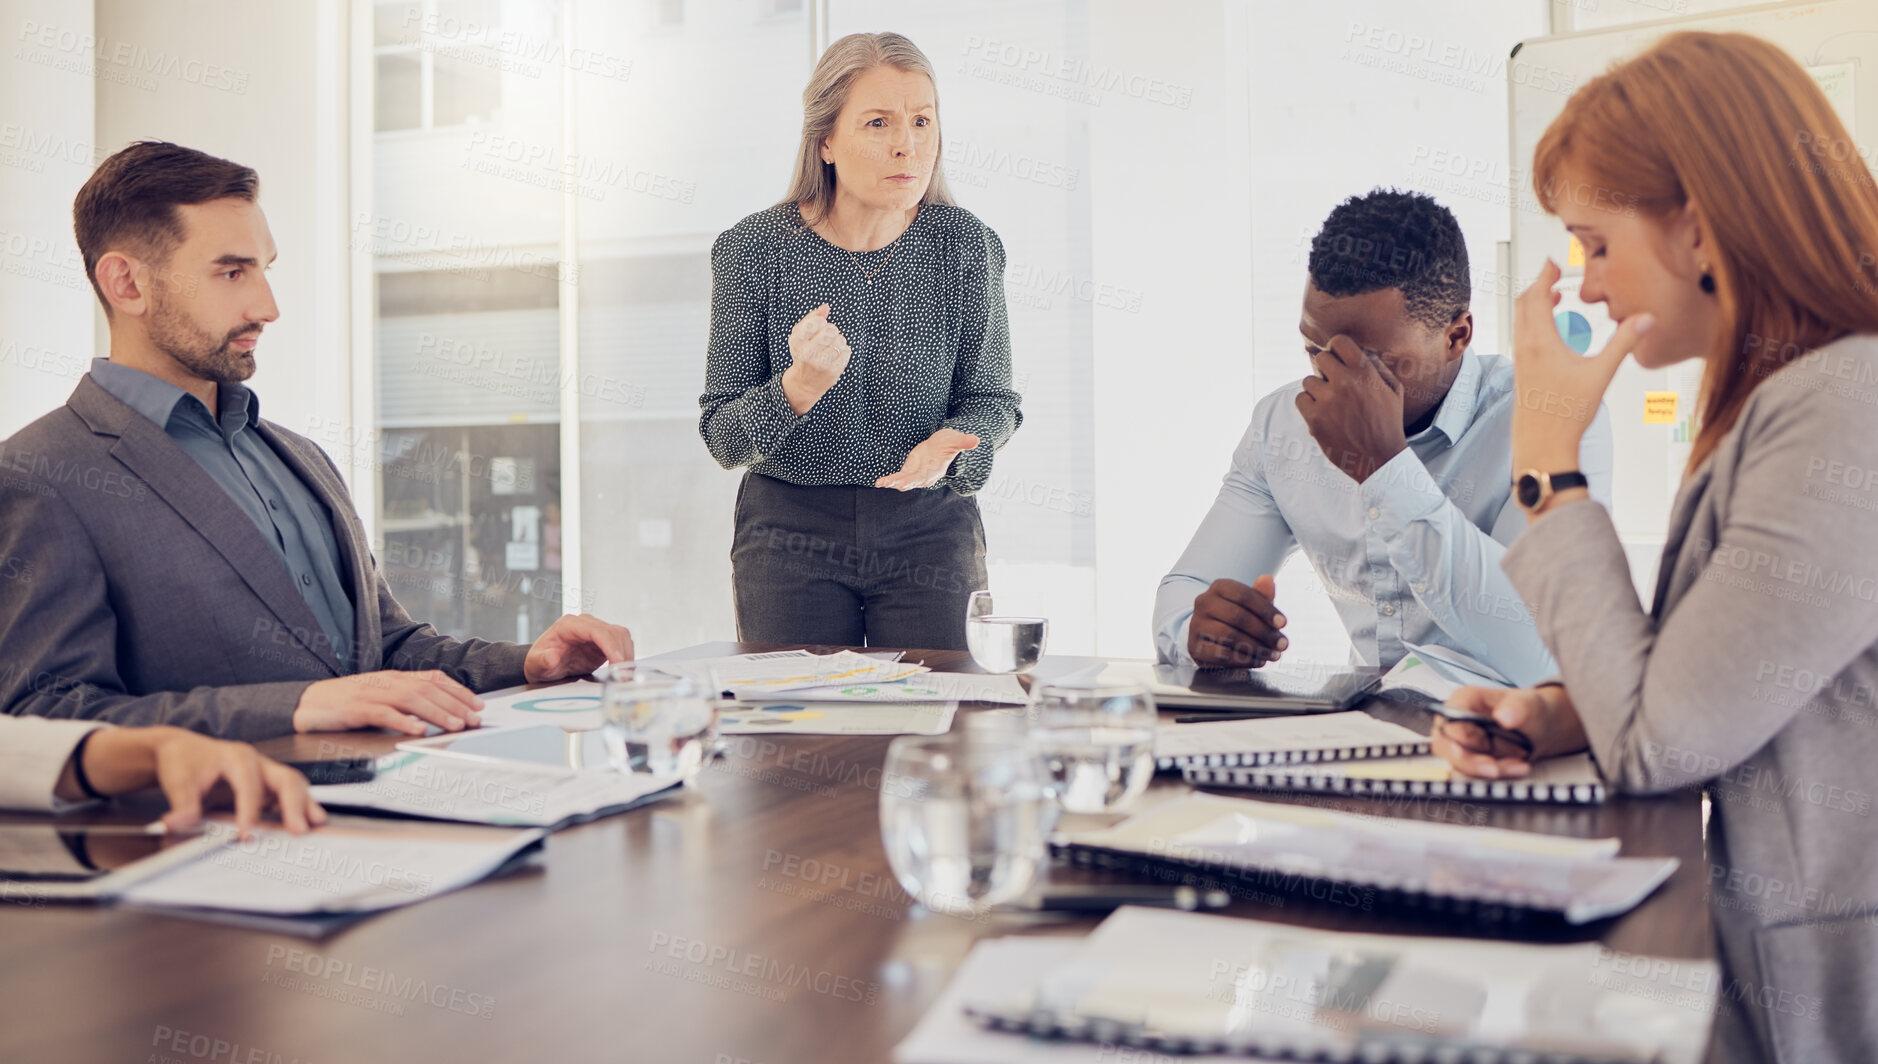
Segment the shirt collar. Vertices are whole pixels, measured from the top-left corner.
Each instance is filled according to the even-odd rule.
[[[94,358],[91,363],[90,374],[99,386],[165,431],[178,403],[195,397],[185,390],[146,372],[103,358]],[[221,418],[235,412],[243,415],[238,427],[252,427],[260,421],[258,397],[241,383],[225,383],[217,387]],[[196,399],[196,409],[203,407]]]
[[[1463,353],[1460,370],[1441,403],[1429,429],[1418,435],[1425,438],[1428,431],[1440,431],[1451,445],[1457,443],[1472,423],[1478,404],[1479,383],[1482,372],[1481,359],[1470,349]]]

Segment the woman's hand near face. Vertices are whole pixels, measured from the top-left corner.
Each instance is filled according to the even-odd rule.
[[[1533,761],[1584,750],[1589,743],[1569,694],[1563,686],[1549,685],[1540,687],[1514,689],[1463,687],[1448,697],[1447,704],[1461,710],[1488,715],[1503,728],[1522,733],[1533,743]],[[1513,757],[1497,758],[1461,747],[1437,727],[1431,738],[1432,751],[1460,771],[1476,778],[1514,778],[1526,776],[1532,768],[1529,761]]]
[[[838,327],[828,320],[830,306],[825,303],[806,314],[792,329],[789,340],[792,364],[783,374],[782,381],[785,396],[794,412],[799,415],[807,412],[839,379],[849,363],[852,351]]]
[[[1655,322],[1648,313],[1625,317],[1601,352],[1589,357],[1576,353],[1560,336],[1552,314],[1561,296],[1554,290],[1562,272],[1549,258],[1535,282],[1519,296],[1515,304],[1514,355],[1517,395],[1512,428],[1512,466],[1515,476],[1532,468],[1548,474],[1578,469],[1580,444],[1620,363]]]
[[[979,436],[942,427],[910,451],[899,472],[879,478],[874,486],[905,491],[930,487],[944,477],[954,458],[962,452],[974,449],[980,444]]]

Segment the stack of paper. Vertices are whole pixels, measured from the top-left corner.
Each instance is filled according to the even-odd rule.
[[[971,701],[1024,706],[1030,699],[1020,680],[1013,674],[973,674],[924,671],[912,677],[896,681],[873,683],[850,683],[843,686],[810,688],[792,692],[793,697],[817,701],[910,702]]]
[[[1482,1062],[1557,1060],[1694,1064],[1705,1048],[1720,975],[1714,962],[1626,958],[1618,965],[1598,943],[1548,945],[1327,932],[1229,917],[1129,907],[1118,910],[1079,945],[980,943],[940,1005],[957,1007],[1004,1041],[1000,1056],[945,1016],[929,1017],[895,1053],[900,1064],[973,1064],[978,1061],[1085,1061],[1103,1056],[1045,1055],[1029,1035],[1092,1044],[1142,1060],[1179,1052],[1181,1060],[1218,1060],[1226,1056],[1339,1061],[1464,1060]],[[994,973],[978,951],[1002,961]]]
[[[662,658],[640,662],[641,666],[672,675],[692,677],[708,682],[713,681],[719,689],[743,699],[812,689],[886,683],[929,672],[927,666],[845,651],[818,656],[804,651],[786,651],[715,658]]]
[[[237,839],[231,824],[210,822],[222,844],[190,861],[129,885],[119,897],[132,905],[165,908],[196,908],[279,914],[374,912],[410,904],[477,882],[546,836],[542,829],[502,829],[334,816],[320,829],[298,837],[276,828],[258,827],[247,842]]]
[[[1072,860],[1100,867],[1131,867],[1139,864],[1255,883],[1282,892],[1324,882],[1346,884],[1367,891],[1553,914],[1574,925],[1624,913],[1639,904],[1679,867],[1674,858],[1620,858],[1617,839],[1583,839],[1404,819],[1361,816],[1309,807],[1192,794],[1145,811],[1112,828],[1068,836],[1067,851]]]
[[[1473,686],[1505,688],[1511,685],[1493,669],[1461,652],[1438,646],[1417,646],[1410,643],[1407,654],[1382,677],[1382,691],[1407,690],[1423,693],[1437,701],[1444,701],[1462,686]]]
[[[375,779],[358,783],[314,786],[310,789],[315,799],[329,807],[367,809],[413,817],[496,825],[556,828],[629,809],[675,792],[677,779],[630,773],[559,770],[517,762],[502,762],[404,750],[380,759]]]

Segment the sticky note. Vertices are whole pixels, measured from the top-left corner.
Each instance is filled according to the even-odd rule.
[[[1576,236],[1569,236],[1569,245],[1567,255],[1567,267],[1582,268],[1585,263],[1585,255],[1583,246]]]
[[[1643,422],[1647,424],[1673,424],[1676,420],[1676,416],[1679,392],[1672,390],[1667,391],[1646,391],[1645,396]]]

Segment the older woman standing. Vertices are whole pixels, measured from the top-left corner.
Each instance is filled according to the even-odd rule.
[[[714,458],[728,470],[748,466],[737,501],[731,563],[740,640],[962,649],[969,593],[986,586],[983,527],[972,493],[985,485],[995,453],[1020,425],[1019,397],[1011,388],[1010,344],[1003,291],[1004,250],[996,234],[952,201],[937,165],[941,151],[936,89],[929,61],[909,39],[888,33],[844,36],[823,54],[805,90],[803,135],[793,182],[782,203],[747,217],[717,239],[713,249],[714,290],[707,377],[699,429]]]

